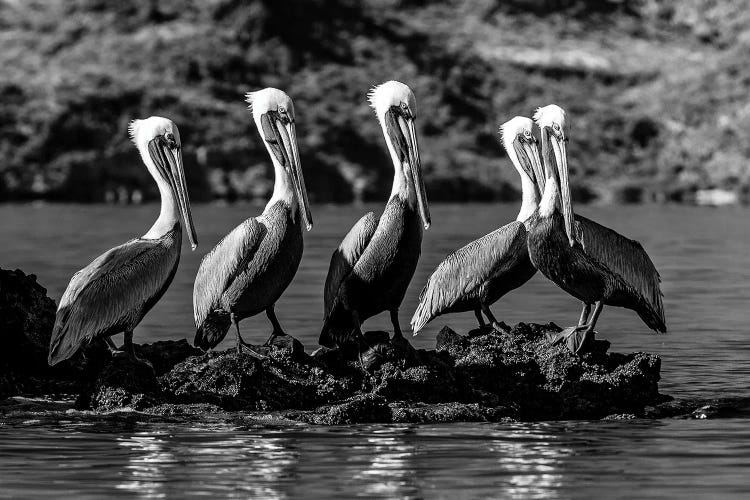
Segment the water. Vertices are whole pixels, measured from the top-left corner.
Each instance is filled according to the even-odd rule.
[[[134,417],[119,422],[72,419],[62,422],[41,416],[37,419],[10,419],[0,424],[0,497],[57,496],[64,491],[80,497],[120,496],[154,498],[198,496],[280,498],[304,497],[505,498],[709,498],[746,497],[750,492],[750,419],[502,424],[464,424],[413,426],[285,427],[231,426],[227,424],[156,424]],[[676,206],[629,206],[625,207],[580,207],[579,212],[642,242],[662,274],[669,334],[657,336],[647,331],[632,312],[606,308],[596,329],[619,351],[646,350],[663,356],[661,391],[679,397],[750,395],[750,334],[747,327],[750,286],[748,208],[711,209]],[[154,206],[123,207],[38,204],[0,206],[0,266],[34,272],[52,297],[59,298],[71,275],[103,251],[147,230],[158,209]],[[317,339],[322,316],[322,289],[331,252],[352,224],[365,212],[383,207],[342,207],[314,206],[315,229],[306,235],[305,257],[295,280],[276,306],[281,324],[311,349]],[[138,342],[192,337],[191,300],[192,282],[201,256],[227,231],[260,208],[248,205],[193,207],[201,246],[195,253],[186,249],[172,287],[134,333]],[[432,205],[433,227],[425,233],[422,260],[402,307],[401,322],[406,327],[425,278],[446,253],[514,218],[518,207],[508,205]],[[579,304],[540,276],[494,305],[496,315],[506,321],[553,321],[565,326],[578,320]],[[433,347],[435,333],[446,323],[461,331],[474,326],[472,313],[436,319],[414,342],[421,347]],[[246,337],[262,341],[271,330],[264,315],[242,322]],[[387,314],[368,320],[366,329],[390,328]]]

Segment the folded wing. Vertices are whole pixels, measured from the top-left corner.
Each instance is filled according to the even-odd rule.
[[[663,302],[663,294],[660,288],[661,278],[652,261],[640,243],[625,237],[616,232],[585,217],[576,215],[577,234],[585,252],[622,278],[629,285],[639,293],[642,299],[652,310],[655,316],[653,327],[660,331],[666,331]]]
[[[340,288],[344,281],[351,272],[372,238],[379,221],[373,212],[369,212],[360,219],[350,230],[332,256],[324,288],[324,317],[328,317],[332,309]]]
[[[158,298],[173,277],[179,258],[179,251],[171,253],[163,238],[159,240],[136,239],[107,251],[73,276],[59,304],[50,345],[49,363],[54,364],[70,357],[82,346],[105,332],[137,323]],[[180,241],[178,237],[175,243],[179,248]]]
[[[447,256],[438,266],[429,278],[420,295],[419,303],[411,322],[413,332],[417,333],[431,320],[454,307],[461,302],[477,295],[481,286],[493,277],[502,274],[516,265],[526,251],[526,231],[523,222],[514,221],[472,242]]]

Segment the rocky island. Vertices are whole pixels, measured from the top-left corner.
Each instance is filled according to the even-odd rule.
[[[19,271],[0,271],[0,337],[3,343],[0,360],[0,418],[37,412],[76,414],[81,418],[111,418],[131,414],[150,419],[208,419],[299,422],[326,425],[372,422],[426,423],[431,422],[654,418],[677,416],[709,417],[735,413],[749,406],[747,400],[677,401],[659,393],[660,357],[646,353],[621,354],[609,352],[609,342],[598,340],[584,356],[572,354],[562,345],[550,345],[544,333],[560,330],[555,324],[517,324],[509,332],[498,332],[488,327],[460,334],[445,326],[437,336],[434,350],[415,349],[402,343],[391,343],[387,332],[366,332],[371,349],[364,356],[366,372],[353,354],[321,348],[309,354],[294,337],[279,338],[274,346],[256,348],[266,356],[262,359],[232,350],[205,353],[183,340],[140,345],[136,351],[146,362],[135,362],[126,357],[112,356],[104,346],[93,343],[68,361],[51,369],[46,363],[46,352],[56,307],[36,278]]]

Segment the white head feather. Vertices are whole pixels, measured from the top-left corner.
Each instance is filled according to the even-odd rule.
[[[561,129],[565,130],[566,126],[566,113],[562,108],[554,104],[551,104],[543,107],[537,108],[534,115],[534,120],[538,126],[542,129],[546,127],[551,127],[556,123]]]
[[[159,136],[168,133],[172,133],[178,145],[181,145],[178,128],[174,122],[166,118],[157,116],[152,116],[145,119],[136,119],[131,121],[128,128],[129,134],[132,142],[140,149],[146,146],[150,141]]]
[[[368,94],[368,99],[371,106],[375,111],[378,119],[382,120],[386,112],[393,106],[401,107],[403,103],[408,107],[413,117],[416,117],[416,100],[412,91],[407,85],[397,81],[391,80],[372,88]]]
[[[500,131],[501,141],[508,154],[515,153],[512,144],[518,135],[524,135],[533,133],[533,121],[527,117],[517,116],[500,126]]]
[[[260,127],[260,117],[264,114],[270,111],[285,111],[293,121],[295,116],[293,103],[290,97],[284,92],[275,88],[268,87],[258,91],[246,93],[246,100],[252,113],[255,123]]]

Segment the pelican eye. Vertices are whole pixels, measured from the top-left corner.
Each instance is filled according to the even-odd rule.
[[[166,132],[164,135],[165,140],[169,148],[173,149],[177,148],[177,143],[173,133],[171,132]]]

